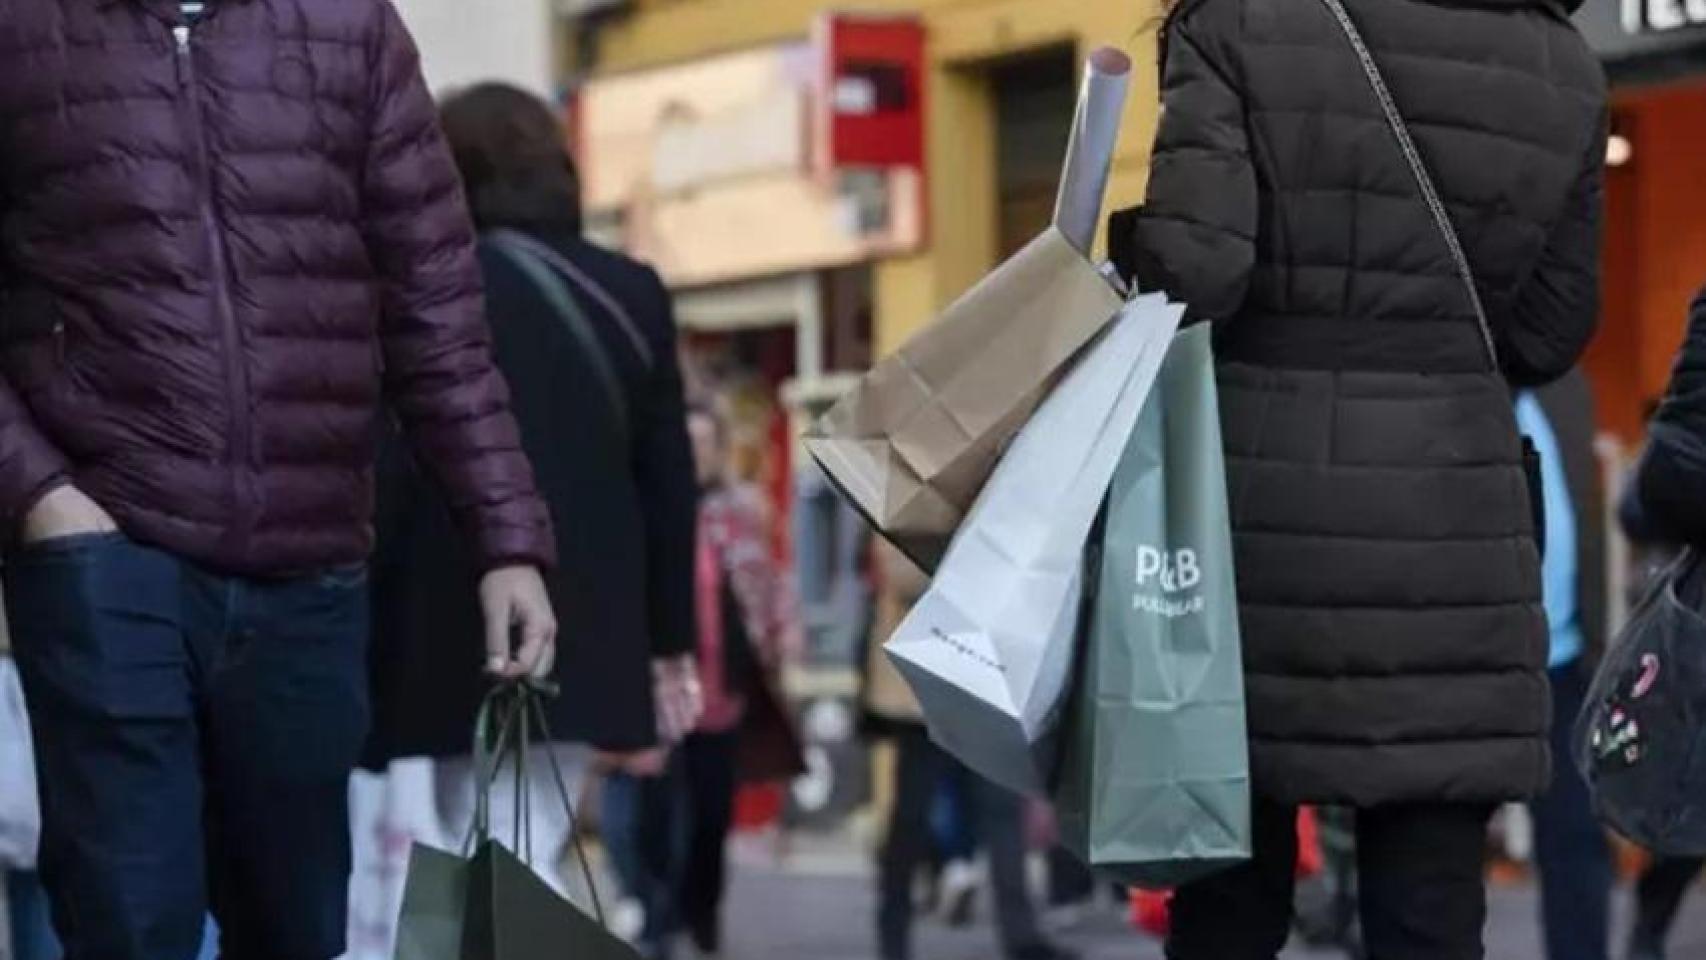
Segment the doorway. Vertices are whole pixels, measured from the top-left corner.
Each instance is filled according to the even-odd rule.
[[[1041,50],[997,63],[991,71],[996,121],[998,213],[998,253],[1004,261],[1046,228],[1052,219],[1060,175],[1074,115],[1076,100],[1077,60],[1075,47],[1067,45]]]

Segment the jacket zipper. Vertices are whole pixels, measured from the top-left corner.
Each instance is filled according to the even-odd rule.
[[[225,462],[230,474],[235,513],[229,534],[238,550],[247,549],[256,503],[255,481],[251,467],[252,426],[250,422],[248,372],[243,356],[243,344],[230,287],[229,254],[216,203],[204,108],[200,95],[192,43],[192,27],[181,23],[172,29],[176,50],[176,72],[181,92],[187,100],[187,112],[191,130],[200,220],[208,242],[216,311],[220,320],[228,408],[230,420]]]

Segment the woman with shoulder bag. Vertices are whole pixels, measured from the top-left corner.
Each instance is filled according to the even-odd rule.
[[[634,760],[691,730],[698,718],[693,580],[697,493],[670,295],[653,269],[583,239],[578,177],[558,118],[544,101],[517,88],[487,83],[447,99],[440,114],[481,240],[479,253],[496,362],[510,390],[522,446],[533,463],[540,492],[554,517],[559,565],[546,576],[553,605],[563,613],[558,660],[545,671],[562,690],[545,705],[554,742],[535,746],[528,767],[534,862],[556,865],[571,835],[558,781],[576,798],[597,754]],[[371,665],[375,721],[368,762],[379,767],[398,758],[433,757],[440,816],[448,842],[459,842],[472,821],[476,793],[467,735],[487,685],[479,676],[481,616],[470,590],[475,560],[461,544],[450,507],[394,435],[380,463],[377,551],[372,566],[374,623]],[[501,796],[493,806],[501,821],[515,805]],[[545,878],[562,889],[569,880],[548,868]]]
[[[1146,289],[1162,289],[1215,327],[1247,680],[1255,824],[1253,861],[1178,891],[1168,952],[1174,960],[1272,960],[1285,945],[1291,920],[1298,804],[1339,804],[1356,809],[1363,932],[1374,960],[1466,960],[1483,956],[1485,827],[1495,805],[1539,793],[1549,784],[1547,646],[1530,458],[1515,426],[1510,390],[1563,376],[1595,330],[1606,89],[1599,63],[1554,0],[1185,0],[1165,22],[1162,118],[1145,206],[1115,222],[1116,261]]]

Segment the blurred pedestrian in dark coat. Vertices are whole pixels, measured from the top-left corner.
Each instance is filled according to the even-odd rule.
[[[1703,289],[1692,306],[1687,334],[1665,397],[1649,424],[1649,441],[1621,506],[1621,518],[1631,539],[1642,545],[1706,548],[1706,293]],[[1664,960],[1666,940],[1685,896],[1700,876],[1702,861],[1691,858],[1675,858],[1658,861],[1644,873],[1637,887],[1637,913],[1630,944],[1630,960]]]
[[[519,90],[490,84],[454,96],[443,108],[443,121],[483,238],[480,252],[496,360],[510,386],[525,450],[534,458],[540,489],[555,518],[559,564],[547,581],[563,622],[554,677],[563,690],[547,707],[554,740],[617,753],[641,752],[659,743],[659,712],[653,688],[667,693],[665,708],[690,699],[694,639],[693,566],[697,495],[670,296],[654,270],[582,239],[578,179],[559,123],[546,104]],[[467,587],[476,573],[473,559],[457,540],[452,515],[401,444],[391,442],[381,466],[378,553],[373,564],[375,728],[368,757],[372,765],[411,755],[440,758],[441,799],[452,822],[472,800],[465,768],[474,713],[485,688],[479,680],[480,618]],[[542,263],[568,292],[596,343],[582,339],[537,271]],[[565,751],[558,758],[575,780],[587,751]],[[535,815],[562,807],[552,786],[548,801],[534,800]],[[531,772],[549,775],[548,764],[534,763]]]

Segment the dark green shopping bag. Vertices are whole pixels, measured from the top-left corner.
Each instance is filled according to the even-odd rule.
[[[1230,522],[1210,332],[1206,323],[1177,334],[1114,475],[1101,538],[1085,574],[1090,583],[1075,690],[1066,720],[1064,757],[1054,796],[1063,843],[1092,867],[1120,883],[1145,888],[1172,888],[1250,857],[1250,804],[1244,686]]]
[[[411,852],[394,953],[395,960],[461,960],[471,869],[471,862],[464,857],[417,843]]]
[[[640,960],[636,951],[606,930],[586,854],[577,846],[597,920],[558,895],[509,849],[490,835],[490,788],[507,757],[514,757],[518,782],[517,798],[525,798],[525,762],[530,729],[535,723],[548,743],[540,688],[532,684],[515,684],[497,688],[483,703],[475,727],[475,768],[479,783],[476,823],[462,856],[417,845],[412,853],[398,930],[395,960]],[[561,792],[573,826],[577,820],[566,788]],[[524,806],[516,820],[518,834],[530,819]],[[516,848],[531,850],[524,835],[515,837]]]

